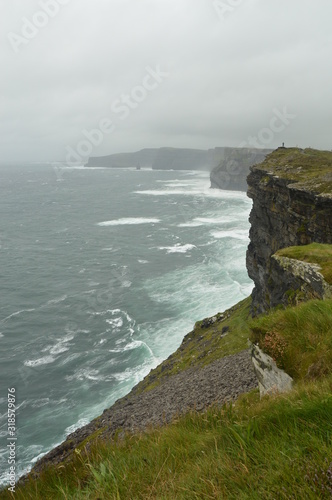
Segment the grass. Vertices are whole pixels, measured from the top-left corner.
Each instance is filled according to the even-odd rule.
[[[295,307],[275,311],[247,322],[246,333],[251,328],[253,340],[263,343],[297,381],[294,390],[287,394],[260,399],[257,391],[241,396],[234,405],[226,405],[222,408],[212,407],[202,414],[192,412],[163,427],[109,442],[99,439],[90,444],[89,452],[80,445],[68,461],[45,470],[38,479],[30,481],[17,489],[14,497],[5,490],[0,493],[0,499],[118,499],[250,499],[329,499],[332,494],[332,300],[313,300]],[[238,336],[246,317],[250,301],[245,300],[223,318]],[[242,342],[239,338],[226,344],[225,350],[236,349]],[[210,326],[220,329],[219,321]],[[200,321],[195,328],[204,328]]]
[[[205,366],[215,360],[233,354],[240,352],[248,347],[247,341],[249,336],[250,330],[248,324],[248,319],[250,315],[251,297],[248,297],[223,313],[218,313],[215,317],[217,320],[209,326],[204,326],[209,322],[209,318],[196,323],[193,331],[186,335],[179,349],[166,360],[153,370],[150,373],[147,377],[134,388],[134,392],[137,393],[152,389],[161,383],[165,378],[181,372],[194,366],[201,367]]]
[[[328,151],[320,151],[309,148],[304,150],[297,148],[279,148],[266,157],[264,161],[255,168],[257,168],[286,179],[297,184],[297,187],[308,189],[319,194],[326,194],[331,196],[332,188],[332,152]]]
[[[332,244],[324,244],[312,243],[312,244],[301,246],[288,247],[278,251],[276,254],[280,256],[317,264],[321,267],[321,272],[326,282],[332,285]]]
[[[90,451],[87,457],[81,452],[76,453],[73,461],[67,465],[45,471],[37,482],[32,481],[15,492],[15,499],[96,499],[234,499],[305,499],[330,498],[332,491],[332,377],[309,384],[300,383],[290,395],[259,400],[256,392],[241,397],[235,406],[225,406],[221,409],[211,408],[203,415],[192,413],[165,427],[141,435],[129,436],[119,443],[98,443]],[[11,498],[6,492],[2,492],[0,499]]]
[[[283,369],[296,380],[308,378],[319,378],[332,372],[332,300],[311,300],[295,307],[290,307],[283,310],[276,310],[266,315],[257,318],[251,322],[251,340],[258,343],[262,349],[274,358],[278,366]]]

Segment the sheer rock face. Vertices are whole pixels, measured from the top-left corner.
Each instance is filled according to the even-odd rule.
[[[280,303],[279,290],[282,277],[278,272],[281,262],[270,258],[278,250],[286,247],[314,243],[332,243],[332,196],[330,192],[325,193],[319,192],[319,168],[315,178],[310,177],[310,181],[307,185],[303,182],[304,172],[301,183],[296,181],[294,171],[290,175],[287,170],[287,165],[280,168],[273,152],[262,164],[252,167],[248,179],[248,196],[253,199],[253,205],[250,217],[251,227],[249,235],[250,241],[247,252],[247,270],[254,283],[252,310],[253,315],[265,312],[271,307]],[[285,291],[289,288],[289,284],[284,283]],[[277,275],[277,281],[273,282]]]

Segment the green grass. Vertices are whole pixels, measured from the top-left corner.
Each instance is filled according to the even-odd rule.
[[[279,250],[276,255],[290,258],[295,259],[306,262],[318,264],[321,268],[321,273],[328,284],[332,285],[332,244],[323,244],[313,243],[308,245],[290,247]]]
[[[165,378],[181,372],[189,368],[196,366],[200,367],[205,366],[213,361],[232,354],[240,352],[248,347],[247,341],[249,336],[250,330],[248,324],[248,319],[250,315],[251,297],[250,296],[223,313],[216,314],[217,321],[209,327],[204,327],[204,320],[196,323],[193,331],[186,335],[179,349],[150,373],[146,378],[135,387],[134,392],[139,393],[153,388],[160,384]],[[228,331],[223,334],[223,329]]]
[[[332,190],[332,152],[328,151],[320,151],[309,148],[304,150],[297,148],[279,148],[266,157],[264,161],[255,168],[257,168],[286,179],[297,184],[299,188],[304,188],[320,194],[331,194]]]
[[[295,307],[272,311],[271,313],[257,318],[251,322],[251,340],[258,343],[262,349],[273,357],[279,367],[283,369],[296,380],[308,378],[317,378],[332,373],[332,300],[311,300]]]
[[[32,481],[16,492],[15,499],[96,499],[235,499],[305,499],[330,498],[332,490],[332,378],[305,385],[301,383],[290,395],[258,400],[257,392],[241,397],[235,406],[226,406],[221,409],[212,408],[203,414],[192,413],[165,427],[141,435],[129,436],[119,443],[97,443],[86,458],[82,452],[76,453],[73,461],[67,465],[45,471],[37,482]],[[11,498],[5,491],[0,498]]]
[[[33,499],[166,499],[289,499],[331,499],[332,490],[332,300],[309,301],[296,307],[273,311],[267,315],[248,321],[250,300],[246,299],[223,315],[223,319],[206,328],[199,321],[194,328],[197,334],[204,331],[211,341],[224,343],[217,356],[239,349],[247,340],[249,329],[252,333],[252,340],[260,342],[266,350],[271,349],[277,360],[297,381],[294,390],[287,394],[259,399],[258,391],[254,391],[239,398],[236,403],[222,408],[212,407],[204,413],[190,413],[159,429],[151,429],[144,433],[117,438],[110,442],[99,439],[89,443],[89,452],[81,444],[67,462],[47,468],[36,480],[32,478],[23,486],[18,488],[13,498],[5,489],[0,495],[0,499],[14,498],[24,500]],[[193,352],[198,352],[201,340],[196,342],[191,333],[186,342],[192,343]],[[231,329],[220,339],[220,332],[225,325]],[[195,357],[195,362],[206,363],[207,359]]]

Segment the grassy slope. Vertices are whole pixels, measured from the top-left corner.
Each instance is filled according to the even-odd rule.
[[[101,443],[91,450],[87,459],[81,454],[77,454],[74,462],[65,468],[46,472],[38,483],[28,484],[23,491],[17,490],[15,498],[25,500],[38,498],[45,499],[157,499],[231,498],[250,499],[306,499],[329,498],[332,493],[332,395],[332,377],[323,381],[305,385],[301,384],[289,395],[258,400],[258,394],[250,394],[243,397],[233,406],[208,410],[203,416],[192,413],[168,426],[142,435],[128,436],[124,441],[113,444]]]
[[[300,498],[329,498],[332,493],[332,310],[332,300],[310,301],[299,306],[276,311],[247,322],[246,337],[250,327],[254,339],[262,341],[272,335],[272,354],[291,371],[298,381],[294,391],[290,394],[260,401],[256,392],[242,397],[233,407],[213,408],[202,415],[190,414],[163,428],[140,435],[130,436],[116,443],[96,442],[86,457],[82,446],[74,455],[74,459],[65,465],[45,471],[40,479],[27,485],[14,496],[18,499],[39,498],[43,499],[70,498],[112,499],[159,498],[167,499],[182,498]],[[241,325],[244,320],[248,304],[246,299],[233,313]],[[324,359],[324,364],[311,372],[311,381],[305,381],[308,367],[320,363]],[[242,343],[240,329],[233,328],[233,335],[239,338],[239,347]],[[4,491],[0,498],[9,498]],[[281,346],[282,358],[278,359]]]
[[[285,148],[279,148],[268,156],[260,165],[255,167],[270,172],[274,175],[287,179],[296,183],[298,188],[304,188],[320,194],[325,194],[331,196],[332,190],[332,152],[328,151],[318,151],[313,149]]]
[[[251,339],[256,342],[270,355],[276,360],[277,364],[296,380],[314,377],[323,376],[331,371],[332,367],[332,300],[313,300],[284,310],[277,310],[267,315],[261,316],[251,323],[252,332]]]

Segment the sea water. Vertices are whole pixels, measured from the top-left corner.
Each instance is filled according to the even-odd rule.
[[[17,421],[16,463],[19,475],[28,470],[38,458],[65,439],[67,435],[97,416],[121,397],[178,347],[195,322],[229,307],[250,294],[252,287],[245,265],[251,203],[245,193],[210,189],[209,174],[205,172],[119,169],[65,168],[55,164],[0,165],[0,401],[1,483],[7,482],[8,472],[7,388],[16,389]]]

